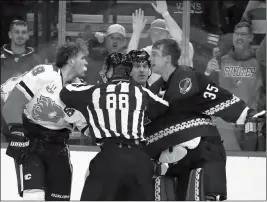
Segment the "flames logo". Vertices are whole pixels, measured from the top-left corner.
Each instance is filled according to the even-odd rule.
[[[41,95],[40,98],[37,98],[37,103],[33,106],[32,113],[32,118],[37,121],[47,121],[57,123],[60,119],[64,118],[64,113],[62,109],[59,105],[55,104],[55,100],[54,102],[51,98],[47,97]]]

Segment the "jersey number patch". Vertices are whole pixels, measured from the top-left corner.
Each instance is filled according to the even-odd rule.
[[[31,71],[33,76],[35,76],[39,74],[44,72],[45,70],[44,66],[38,66],[36,67]]]
[[[203,95],[204,98],[209,98],[213,100],[216,99],[216,95],[215,92],[216,94],[219,90],[218,88],[209,84],[208,85],[206,88],[206,90]]]
[[[119,110],[128,109],[129,107],[129,96],[126,94],[118,94],[120,95],[112,94],[108,94],[106,98],[106,107],[107,109],[111,109],[116,110],[117,108],[117,103],[118,105]]]

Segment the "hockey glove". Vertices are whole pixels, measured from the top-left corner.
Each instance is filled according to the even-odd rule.
[[[261,147],[262,147],[261,144],[263,137],[266,134],[262,134],[261,127],[260,126],[261,124],[262,126],[266,119],[266,111],[263,111],[259,113],[256,113],[254,110],[250,109],[249,109],[247,113],[247,115],[245,123],[245,133],[241,140],[241,147],[243,150],[250,151],[255,151],[262,150]]]
[[[29,139],[25,136],[26,134],[26,132],[21,124],[13,124],[9,126],[10,130],[10,134],[8,140],[9,140],[9,144],[6,151],[6,154],[14,159],[19,165],[23,163],[23,161],[28,153],[29,149]]]
[[[257,132],[258,128],[258,123],[265,121],[266,117],[266,111],[264,110],[258,113],[257,114],[254,110],[250,109],[249,109],[247,113],[247,115],[245,123],[245,134],[248,134],[250,132]]]

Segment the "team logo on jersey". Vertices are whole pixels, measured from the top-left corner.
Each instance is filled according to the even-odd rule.
[[[47,92],[51,94],[53,94],[55,91],[57,87],[55,84],[49,84],[46,88]]]
[[[57,123],[60,119],[64,118],[64,113],[61,107],[54,102],[50,97],[46,97],[41,95],[40,98],[37,98],[37,103],[33,106],[32,113],[32,118],[37,121],[45,121]]]
[[[179,86],[180,92],[181,94],[185,94],[190,91],[190,90],[192,87],[192,85],[191,78],[186,78],[184,79],[179,82]]]

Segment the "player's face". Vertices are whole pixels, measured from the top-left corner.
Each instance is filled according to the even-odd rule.
[[[133,67],[131,72],[131,76],[134,81],[139,84],[142,85],[146,84],[147,81],[150,73],[149,66],[147,62],[148,61],[143,61],[145,62],[135,62],[133,63]]]
[[[151,59],[152,71],[152,72],[157,74],[162,75],[164,68],[166,64],[166,56],[164,56],[162,55],[162,51],[160,47],[160,49],[152,48],[152,53],[150,59]]]
[[[78,53],[77,57],[74,60],[73,70],[75,71],[77,77],[84,77],[86,73],[87,69],[87,67],[86,67],[88,63],[87,63],[85,54],[83,53]]]
[[[235,29],[233,36],[233,43],[234,47],[243,50],[241,49],[245,49],[248,48],[253,39],[253,34],[250,33],[247,27],[243,27]]]
[[[25,46],[26,41],[29,39],[28,30],[27,26],[19,25],[14,25],[12,29],[9,32],[9,38],[11,39],[11,43],[12,43],[17,46]]]
[[[114,33],[109,35],[106,37],[106,46],[109,53],[110,54],[116,52],[122,52],[123,49],[125,45],[126,40],[124,36],[122,34],[118,33]]]
[[[150,38],[151,36],[152,43],[154,43],[159,40],[164,39],[168,39],[169,37],[169,33],[168,31],[154,28],[155,29],[151,29],[149,33],[150,33]]]

